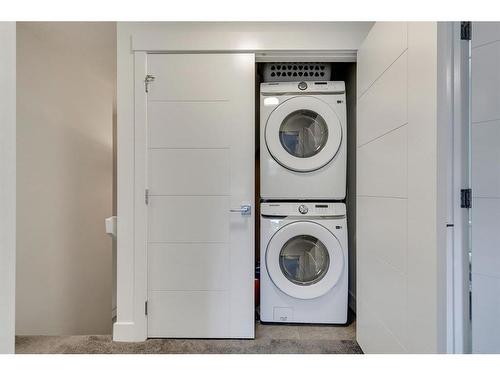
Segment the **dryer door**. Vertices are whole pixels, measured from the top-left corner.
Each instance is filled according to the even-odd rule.
[[[318,223],[308,221],[292,222],[283,227],[271,238],[266,251],[266,264],[269,275],[275,285],[283,292],[293,297],[303,299],[310,299],[320,297],[329,291],[338,281],[344,269],[344,255],[340,244],[334,234]]]
[[[325,102],[317,98],[309,96],[300,96],[286,100],[271,113],[266,124],[265,135],[266,144],[270,153],[276,161],[285,167],[293,171],[304,172],[314,171],[328,164],[336,156],[342,141],[342,128],[339,118],[330,106]]]

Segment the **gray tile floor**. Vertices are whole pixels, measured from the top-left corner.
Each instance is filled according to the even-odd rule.
[[[113,342],[110,335],[76,336],[16,336],[16,353],[83,353],[96,354],[129,353],[143,354],[151,353],[194,354],[257,353],[263,354],[270,353],[310,354],[319,353],[357,354],[362,352],[355,339],[355,321],[346,326],[279,325],[256,324],[256,340],[218,340],[196,339],[152,339],[139,343],[123,343]]]

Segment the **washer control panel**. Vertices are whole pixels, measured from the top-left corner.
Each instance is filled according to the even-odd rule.
[[[344,203],[324,202],[309,202],[305,203],[289,202],[263,202],[261,205],[261,214],[267,216],[346,216],[346,208]]]

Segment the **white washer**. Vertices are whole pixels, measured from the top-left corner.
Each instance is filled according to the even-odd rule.
[[[278,82],[261,84],[260,109],[261,107],[260,128],[261,197],[265,200],[293,199],[342,200],[346,194],[346,106],[344,82],[333,82],[329,81],[313,82]]]
[[[346,209],[344,203],[320,203],[316,202],[302,203],[268,203],[261,203],[261,248],[260,261],[261,267],[260,298],[260,317],[262,322],[314,323],[343,324],[347,323],[348,295],[348,269]]]

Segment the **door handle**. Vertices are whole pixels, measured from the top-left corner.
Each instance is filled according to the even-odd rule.
[[[246,216],[251,215],[251,205],[246,204],[242,204],[240,208],[236,209],[230,209],[230,212],[235,213],[241,213],[242,216]]]

